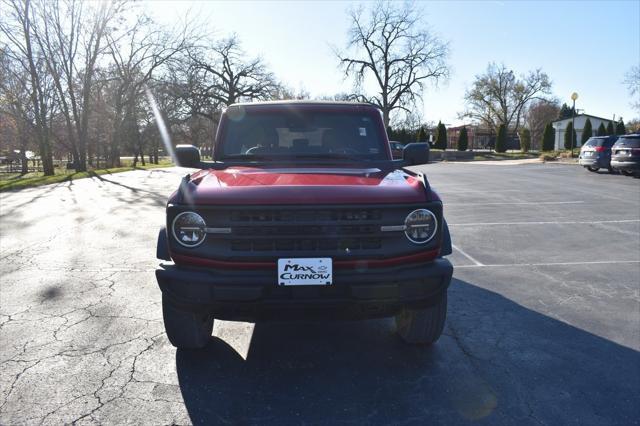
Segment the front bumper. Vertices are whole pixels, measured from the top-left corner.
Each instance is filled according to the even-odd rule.
[[[227,270],[215,270],[162,264],[156,271],[157,280],[164,297],[177,307],[186,310],[211,311],[216,318],[231,320],[248,320],[315,317],[340,319],[381,317],[394,315],[404,307],[425,307],[436,303],[449,286],[454,268],[448,260],[440,258],[428,263],[395,267],[363,270],[334,270],[333,284],[329,286],[277,286],[275,271]]]

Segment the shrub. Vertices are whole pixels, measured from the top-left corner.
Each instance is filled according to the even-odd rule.
[[[467,130],[465,126],[464,125],[460,131],[460,132],[457,144],[457,150],[460,151],[466,151],[468,147],[468,135]]]
[[[554,130],[552,124],[548,123],[545,127],[541,144],[541,151],[552,151],[554,148],[555,139]]]
[[[599,126],[596,134],[598,135],[596,136],[606,136],[607,132],[606,127],[605,129],[604,123],[601,122],[600,126]]]
[[[520,147],[522,152],[525,153],[529,152],[529,151],[531,147],[531,134],[529,129],[525,128],[524,128],[520,131],[519,135],[520,143]]]
[[[424,126],[421,126],[417,134],[417,142],[426,142],[428,139]]]
[[[610,121],[607,126],[606,131],[607,131],[607,135],[613,135],[615,134],[615,130],[613,124],[614,123]]]
[[[584,144],[587,140],[593,136],[592,131],[592,126],[591,122],[589,118],[587,118],[582,134],[581,139],[581,145],[585,145]]]
[[[438,149],[446,150],[447,148],[447,133],[445,125],[439,121],[437,129],[437,133],[434,147]]]
[[[576,137],[576,133],[571,122],[569,122],[566,129],[564,136],[564,148],[567,150],[571,150],[575,145]]]
[[[616,135],[622,135],[626,134],[626,128],[624,123],[621,119],[617,124],[616,129]]]
[[[504,124],[500,124],[497,135],[495,147],[495,151],[499,153],[503,153],[506,152],[507,136],[507,130],[505,125]]]
[[[546,152],[540,155],[539,159],[545,162],[550,161],[556,161],[558,157],[559,154],[555,151],[548,151],[550,152]]]

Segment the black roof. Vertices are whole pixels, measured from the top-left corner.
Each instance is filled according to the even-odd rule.
[[[298,105],[307,105],[311,106],[315,105],[326,106],[363,106],[379,108],[377,105],[365,102],[347,101],[334,101],[312,100],[279,100],[275,101],[244,102],[229,105],[229,107],[244,106],[276,105],[289,105],[293,104]]]

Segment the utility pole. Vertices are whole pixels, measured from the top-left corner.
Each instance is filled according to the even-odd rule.
[[[577,135],[577,133],[575,129],[575,102],[578,98],[578,94],[577,92],[573,92],[571,96],[572,102],[573,100],[572,115],[572,134],[570,135],[571,139],[571,156],[573,159],[574,155],[574,145],[575,147],[577,141],[575,140]]]

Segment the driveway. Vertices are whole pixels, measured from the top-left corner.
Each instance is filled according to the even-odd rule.
[[[443,336],[432,349],[407,347],[396,338],[392,319],[355,322],[249,324],[217,321],[211,342],[204,351],[177,350],[168,343],[163,330],[159,291],[154,279],[156,235],[164,220],[164,202],[186,171],[178,168],[122,173],[0,195],[0,424],[126,424],[499,424],[638,424],[640,413],[640,181],[626,176],[589,173],[576,166],[549,164],[504,165],[439,163],[422,167],[443,199],[455,246],[451,259],[456,267],[450,291],[448,322]]]

